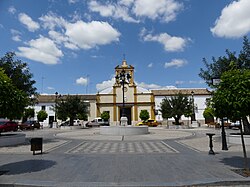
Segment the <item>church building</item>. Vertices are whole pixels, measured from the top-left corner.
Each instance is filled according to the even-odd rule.
[[[110,125],[120,125],[120,118],[125,115],[128,119],[128,125],[134,125],[140,121],[139,115],[142,110],[147,110],[149,113],[151,119],[155,119],[159,121],[164,121],[159,110],[161,101],[166,97],[170,97],[180,92],[193,98],[194,102],[194,111],[196,116],[196,120],[200,122],[200,123],[204,123],[203,112],[206,106],[205,104],[207,99],[210,98],[211,93],[207,89],[203,88],[197,89],[179,89],[175,88],[162,90],[149,90],[139,87],[135,84],[134,77],[134,68],[132,65],[128,65],[126,60],[124,59],[121,65],[116,66],[115,69],[116,81],[112,87],[106,89],[101,91],[96,94],[89,94],[77,95],[88,104],[89,110],[88,121],[92,120],[97,117],[100,117],[102,112],[107,111],[110,115]],[[55,119],[55,113],[52,109],[54,105],[58,95],[40,95],[38,98],[38,104],[35,105],[35,113],[41,110],[44,110],[48,113],[48,117],[45,121],[45,126],[51,124]],[[183,116],[182,121],[189,120]]]

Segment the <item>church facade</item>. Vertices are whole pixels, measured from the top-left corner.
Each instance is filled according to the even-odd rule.
[[[95,94],[89,95],[77,95],[83,100],[87,103],[89,108],[89,112],[88,119],[89,121],[97,117],[100,117],[102,112],[107,111],[110,115],[110,125],[119,125],[121,116],[125,115],[128,119],[128,124],[133,125],[142,120],[139,117],[141,111],[146,109],[149,113],[151,119],[155,119],[159,121],[164,121],[159,110],[161,101],[166,97],[170,97],[180,92],[194,98],[194,111],[196,115],[196,119],[202,123],[204,120],[202,114],[206,106],[205,104],[207,99],[210,98],[210,92],[206,89],[203,88],[199,89],[177,89],[155,90],[150,91],[143,88],[139,87],[135,84],[134,77],[134,67],[127,64],[126,60],[123,60],[121,65],[116,66],[115,69],[116,81],[113,86]],[[48,117],[44,124],[51,124],[55,119],[55,114],[52,108],[53,108],[57,96],[53,95],[40,95],[38,99],[38,103],[35,107],[35,113],[40,110],[44,110],[48,113]],[[125,82],[118,78],[125,78],[130,77]],[[124,74],[127,77],[119,77]],[[182,120],[187,120],[184,116]]]

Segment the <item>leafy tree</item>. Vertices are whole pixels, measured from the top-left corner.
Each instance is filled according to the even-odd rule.
[[[246,69],[244,70],[237,69],[233,69],[222,74],[221,81],[216,91],[214,93],[212,99],[212,103],[214,108],[215,116],[220,117],[220,118],[227,117],[233,121],[240,120],[244,118],[250,114],[250,70]],[[249,125],[244,125],[244,130],[246,133],[250,133],[250,130]]]
[[[46,111],[42,110],[40,110],[37,114],[37,118],[39,122],[43,122],[46,118],[47,120],[48,115]]]
[[[242,144],[244,159],[244,164],[245,170],[249,173],[248,161],[246,151],[243,134],[241,124],[242,119],[246,118],[250,113],[250,69],[244,69],[242,70],[238,69],[233,69],[222,74],[221,83],[219,84],[218,88],[214,93],[212,99],[212,103],[214,106],[215,111],[215,115],[221,118],[226,117],[234,121],[239,120],[240,122],[240,128]],[[250,133],[249,125],[243,123],[244,127],[244,132],[248,134]]]
[[[27,63],[22,62],[21,60],[15,59],[15,53],[13,52],[7,52],[4,57],[0,58],[0,67],[3,68],[3,69],[8,77],[12,80],[12,84],[18,89],[25,93],[28,97],[30,102],[33,101],[33,96],[37,95],[36,90],[35,86],[34,88],[35,80],[32,80],[33,75],[31,74]]]
[[[226,52],[227,56],[223,56],[218,58],[212,57],[212,63],[207,62],[207,61],[204,57],[203,61],[205,66],[205,69],[201,68],[200,71],[199,76],[205,80],[208,86],[212,88],[216,88],[218,86],[214,85],[213,86],[212,80],[216,78],[217,79],[221,79],[221,77],[223,73],[232,69],[232,63],[234,66],[234,68],[242,70],[245,69],[250,69],[250,43],[246,35],[243,39],[243,45],[242,49],[237,57],[235,52],[231,52],[227,49]],[[246,116],[242,120],[245,127],[248,126],[247,128],[250,128],[250,123],[249,122]]]
[[[72,127],[74,119],[77,119],[78,116],[87,116],[87,106],[85,102],[78,96],[76,95],[77,96],[67,95],[65,99],[61,97],[61,99],[58,99],[56,102],[55,108],[54,109],[57,115],[57,118],[65,121],[68,118],[70,118],[70,124]]]
[[[150,115],[149,117],[149,112],[146,110],[141,110],[140,115],[139,114],[140,119],[144,121],[144,122],[149,119]]]
[[[212,81],[214,79],[220,79],[223,73],[231,69],[230,65],[233,61],[235,64],[237,69],[250,69],[250,43],[247,37],[245,36],[243,40],[243,47],[238,57],[237,57],[235,52],[231,52],[228,50],[226,50],[226,56],[221,56],[218,58],[212,57],[212,63],[210,63],[204,58],[203,57],[203,62],[205,66],[205,69],[201,68],[200,71],[199,76],[206,81],[206,83],[209,87],[214,88],[215,86]]]
[[[101,114],[101,118],[105,121],[108,121],[110,119],[110,115],[109,112],[105,111]]]
[[[203,113],[203,117],[205,118],[205,122],[207,123],[212,122],[214,122],[214,111],[212,107],[206,107]]]
[[[23,121],[27,121],[28,118],[33,118],[35,115],[35,110],[32,108],[27,108],[24,110]]]
[[[21,90],[17,89],[12,83],[12,80],[7,76],[2,68],[0,68],[0,118],[9,118],[10,120],[15,119],[19,119],[22,117],[23,113],[24,110],[27,105],[28,99],[26,93],[25,93]]]
[[[192,112],[192,105],[191,100],[189,100],[188,96],[186,96],[180,93],[178,93],[178,94],[169,98],[165,97],[162,102],[161,104],[161,108],[160,110],[164,119],[172,118],[172,116],[175,120],[175,124],[178,125],[180,125],[179,119],[180,120],[182,115],[187,114],[191,114]]]
[[[88,114],[86,113],[82,113],[84,114],[77,114],[77,119],[87,121],[88,119]]]

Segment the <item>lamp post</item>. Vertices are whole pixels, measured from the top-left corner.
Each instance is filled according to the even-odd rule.
[[[125,84],[129,84],[131,77],[129,73],[126,73],[124,69],[122,69],[122,71],[117,75],[116,75],[115,79],[116,77],[116,81],[120,83],[122,87],[122,98],[123,100],[122,105],[122,109],[121,120],[122,118],[122,117],[126,117],[125,114],[125,103],[124,88]]]
[[[222,150],[228,150],[226,138],[226,134],[225,129],[223,116],[221,119],[221,130],[222,144]],[[214,86],[218,86],[220,84],[221,80],[217,78],[213,78],[215,79],[212,79],[212,83]]]
[[[191,92],[192,98],[192,113],[191,122],[196,121],[195,112],[194,99],[194,92],[193,91]]]
[[[56,116],[57,112],[57,109],[56,108],[58,96],[58,92],[55,92],[55,122],[57,122],[57,114]]]

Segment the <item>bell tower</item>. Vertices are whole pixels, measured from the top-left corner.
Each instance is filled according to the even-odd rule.
[[[128,86],[130,87],[132,86],[136,86],[134,82],[134,67],[132,65],[128,65],[126,60],[124,59],[123,58],[122,64],[115,67],[115,76],[117,76],[123,71],[125,71],[125,73],[130,75],[130,78]],[[116,81],[114,86],[121,86],[119,81]]]

